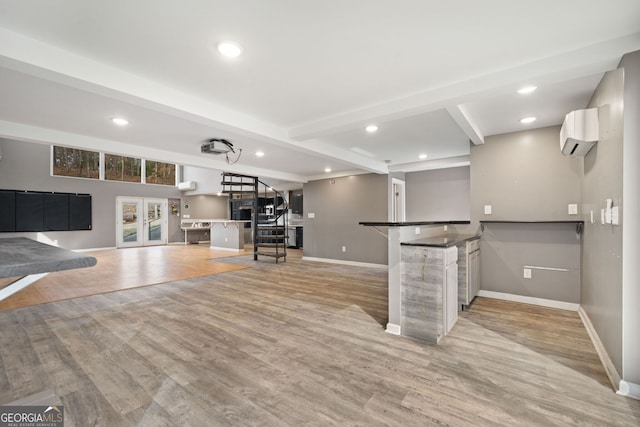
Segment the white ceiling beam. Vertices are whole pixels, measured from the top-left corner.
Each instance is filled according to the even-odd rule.
[[[447,111],[453,119],[468,137],[474,145],[484,144],[484,136],[479,130],[477,125],[463,105],[455,105],[457,106],[448,107]]]
[[[128,156],[152,160],[218,170],[295,182],[308,182],[305,176],[238,164],[230,165],[226,163],[223,156],[210,155],[206,154],[196,155],[157,149],[145,146],[124,143],[117,141],[87,136],[0,120],[0,137],[14,140],[45,144],[57,145],[96,151],[104,151],[105,147],[109,147],[109,151]]]
[[[469,154],[464,156],[459,156],[447,158],[429,160],[425,161],[401,164],[393,165],[388,166],[389,172],[413,172],[429,170],[452,168],[470,165],[470,158]]]
[[[595,44],[571,51],[558,53],[554,55],[506,69],[498,69],[467,79],[428,89],[414,94],[305,123],[290,128],[288,132],[289,138],[301,141],[335,133],[361,128],[370,122],[383,123],[387,121],[433,111],[479,100],[498,93],[513,90],[521,84],[531,80],[550,83],[571,80],[615,69],[623,54],[636,50],[640,42],[640,32],[628,36]]]
[[[93,93],[212,127],[216,129],[300,152],[321,156],[327,159],[337,159],[368,171],[378,173],[386,173],[386,164],[321,143],[301,143],[289,139],[285,130],[251,116],[190,95],[150,80],[92,60],[24,36],[0,27],[0,66]]]

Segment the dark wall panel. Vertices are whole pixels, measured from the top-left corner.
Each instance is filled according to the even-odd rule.
[[[16,218],[15,211],[15,191],[0,190],[0,232],[15,232],[15,222]]]
[[[44,231],[64,231],[69,230],[69,194],[57,193],[48,193],[44,195]]]
[[[43,231],[44,221],[44,200],[43,193],[27,192],[16,192],[16,232],[24,232]]]
[[[56,193],[10,190],[0,190],[0,232],[30,232],[51,231],[92,230],[92,199],[91,194]]]
[[[69,194],[69,209],[70,213],[69,220],[69,230],[92,230],[92,199],[90,195],[84,194]]]

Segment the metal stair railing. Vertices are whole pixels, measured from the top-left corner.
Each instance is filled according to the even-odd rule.
[[[287,234],[288,203],[283,194],[272,188],[267,184],[261,181],[257,177],[232,173],[223,172],[223,193],[229,194],[230,201],[237,200],[234,195],[239,195],[241,200],[251,200],[251,217],[254,260],[258,260],[258,255],[273,257],[278,264],[280,257],[286,262]],[[260,197],[260,185],[264,186],[264,197]],[[272,212],[267,212],[267,206],[271,206]],[[272,201],[271,205],[267,205],[267,201]]]

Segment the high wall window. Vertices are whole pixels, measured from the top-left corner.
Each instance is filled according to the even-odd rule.
[[[105,178],[106,180],[110,180],[130,182],[141,182],[142,159],[133,158],[124,156],[109,154],[105,154],[104,158]]]
[[[58,146],[52,146],[52,175],[57,176],[76,177],[115,181],[165,185],[176,186],[177,165],[173,164],[118,155]]]
[[[149,184],[176,185],[176,165],[167,163],[146,160],[146,183]]]
[[[53,166],[52,170],[54,175],[63,176],[87,178],[96,179],[100,179],[100,153],[98,152],[62,147],[54,146],[53,153]]]

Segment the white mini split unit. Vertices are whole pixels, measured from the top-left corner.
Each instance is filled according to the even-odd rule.
[[[563,155],[573,157],[578,157],[585,156],[598,141],[599,136],[598,113],[598,108],[585,109],[573,111],[566,115],[560,131],[560,147]]]
[[[178,189],[181,191],[191,191],[196,189],[196,181],[185,181],[187,182],[182,182],[178,183]]]

